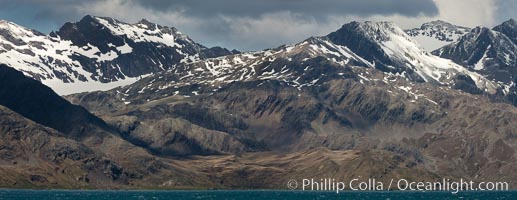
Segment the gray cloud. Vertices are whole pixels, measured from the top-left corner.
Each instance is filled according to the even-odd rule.
[[[516,19],[517,21],[517,1],[515,0],[497,0],[497,15],[496,17],[498,21],[505,21],[511,18]]]
[[[0,0],[0,18],[10,20],[25,26],[45,32],[57,29],[64,23],[68,21],[77,21],[85,15],[110,16],[126,22],[135,22],[143,18],[163,25],[172,26],[187,34],[197,41],[208,46],[216,45],[243,50],[255,50],[272,47],[287,43],[293,43],[314,35],[323,35],[335,30],[343,24],[353,20],[388,20],[397,22],[404,27],[415,26],[429,20],[438,18],[453,19],[458,19],[447,10],[443,10],[445,0],[259,0],[255,1],[247,0],[93,0],[86,1],[74,0],[20,0],[16,1]],[[514,5],[515,0],[489,0],[502,2],[508,5]],[[508,16],[505,12],[514,13],[513,10],[505,10],[499,15]],[[473,18],[469,23],[486,23]]]
[[[92,0],[88,1],[68,0],[22,0],[16,1],[0,0],[0,17],[45,32],[56,29],[66,21],[76,21],[86,14],[115,17],[123,21],[134,22],[141,18],[145,18],[162,24],[176,27],[200,42],[209,45],[217,45],[245,50],[260,49],[297,41],[315,34],[322,34],[322,31],[331,31],[347,21],[335,22],[336,16],[350,15],[361,17],[376,15],[396,15],[412,17],[437,15],[438,11],[432,0],[363,0],[359,1],[345,0],[262,0],[258,1],[236,0],[190,0],[186,1],[178,0]]]
[[[428,15],[435,15],[438,11],[432,0],[359,0],[281,0],[262,0],[258,1],[236,0],[195,0],[181,1],[159,0],[150,1],[146,0],[133,0],[143,6],[149,8],[162,11],[180,9],[185,10],[188,15],[204,17],[222,14],[227,16],[250,17],[259,17],[261,14],[287,11],[309,15],[316,18],[324,18],[329,15],[353,15],[366,16],[374,14],[386,15],[391,14],[398,14],[406,16],[416,16],[421,14]]]

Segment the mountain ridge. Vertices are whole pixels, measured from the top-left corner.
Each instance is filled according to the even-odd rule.
[[[104,91],[77,93],[63,97],[72,103],[81,106],[104,122],[110,129],[93,126],[93,134],[85,134],[86,138],[65,138],[67,131],[58,132],[33,123],[8,108],[0,107],[0,165],[0,174],[7,174],[6,183],[49,186],[53,180],[77,180],[75,187],[110,188],[155,188],[284,189],[288,180],[304,177],[338,177],[355,178],[359,176],[379,179],[402,178],[421,181],[431,181],[443,178],[482,181],[506,181],[514,188],[517,142],[517,107],[500,98],[511,98],[511,94],[501,97],[507,84],[490,78],[481,72],[429,53],[402,29],[390,22],[352,22],[325,36],[312,37],[297,43],[254,52],[244,52],[171,65],[169,69],[150,74],[130,84]],[[20,161],[31,153],[25,154],[27,147],[18,145],[35,129],[50,133],[56,140],[69,139],[55,151],[47,151],[47,146],[33,150],[41,155],[67,155],[51,161],[33,164]],[[20,99],[30,99],[32,92],[28,88],[10,92],[9,85],[27,84],[6,79],[3,86],[7,94],[18,93],[22,96],[2,95],[8,101],[24,105]],[[139,28],[135,25],[118,23],[109,18],[98,21],[93,17],[84,22],[86,27],[100,23],[116,31],[127,30],[121,27]],[[10,169],[40,169],[49,164],[58,168],[54,172],[6,173]],[[123,41],[119,43],[100,47],[97,56],[106,54],[132,42]],[[121,38],[149,39],[162,33],[156,28],[150,37],[139,38],[143,33],[130,33]],[[61,98],[36,81],[31,80],[37,90],[51,92],[53,97]],[[30,79],[10,68],[5,68],[16,74],[13,79]],[[72,174],[61,164],[61,160],[77,169]],[[10,130],[16,130],[26,135],[17,138]],[[87,125],[76,123],[78,130],[86,130]],[[79,146],[85,144],[87,152],[77,152]],[[47,106],[55,113],[60,107]],[[35,105],[46,104],[37,98]],[[24,131],[23,126],[36,128]],[[85,47],[84,52],[94,48]],[[9,123],[15,118],[17,123]]]
[[[457,41],[432,52],[434,54],[441,57],[449,59],[463,66],[469,70],[474,71],[482,75],[488,79],[500,83],[501,87],[498,93],[514,105],[517,105],[516,97],[517,93],[515,85],[517,81],[517,46],[510,37],[517,31],[517,26],[513,26],[507,25],[516,21],[511,19],[491,29],[486,27],[476,27],[470,32],[463,36]],[[504,32],[497,31],[502,29]]]
[[[135,24],[129,24],[110,18],[96,17],[88,15],[78,22],[68,22],[58,30],[47,35],[4,20],[1,33],[0,60],[4,63],[23,72],[27,75],[41,81],[61,94],[67,94],[75,92],[98,90],[104,90],[133,82],[142,76],[165,70],[177,64],[184,62],[191,62],[203,58],[231,54],[232,52],[223,48],[208,48],[196,43],[176,29],[162,26],[143,20]],[[69,91],[68,88],[75,88],[75,91]]]
[[[471,28],[464,27],[451,24],[442,20],[434,20],[436,21],[427,22],[421,25],[421,27],[405,30],[405,32],[420,43],[420,44],[426,51],[431,52],[448,44],[457,41],[460,37],[469,32]]]

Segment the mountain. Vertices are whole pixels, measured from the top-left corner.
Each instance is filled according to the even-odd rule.
[[[67,135],[72,138],[80,138],[87,134],[93,133],[95,128],[107,129],[106,125],[102,120],[91,114],[86,110],[79,106],[71,104],[56,94],[50,88],[31,78],[27,77],[21,72],[2,64],[0,66],[0,97],[0,105],[4,106],[16,112],[33,121],[48,127],[53,128]]]
[[[515,44],[506,36],[502,33],[482,27],[475,28],[469,33],[456,42],[434,51],[433,53],[439,56],[450,59],[459,64],[461,64],[474,71],[478,71],[488,76],[489,79],[507,83],[513,80],[512,75],[516,73],[511,71],[510,72],[506,70],[513,70],[517,64],[517,49]]]
[[[440,58],[425,51],[413,39],[397,26],[389,22],[365,22],[363,23],[355,22],[344,25],[338,30],[326,36],[335,44],[345,46],[365,59],[374,64],[375,68],[387,73],[395,74],[407,78],[412,81],[421,82],[429,82],[437,84],[448,85],[457,87],[460,77],[466,77],[474,83],[469,86],[491,93],[495,93],[498,86],[476,73],[470,72],[463,67],[447,59]]]
[[[92,116],[79,107],[68,104],[47,87],[15,70],[5,66],[0,66],[1,87],[0,124],[0,186],[4,188],[50,188],[129,189],[188,189],[211,188],[225,189],[264,188],[283,188],[285,180],[313,176],[333,176],[354,177],[358,175],[372,177],[382,180],[384,176],[396,177],[434,179],[436,175],[425,170],[424,166],[415,166],[414,158],[405,158],[389,150],[348,150],[332,151],[325,149],[312,149],[295,152],[252,152],[263,147],[257,145],[250,149],[241,149],[239,153],[232,150],[244,145],[234,138],[238,136],[229,131],[216,131],[226,128],[234,130],[247,130],[246,124],[239,120],[243,116],[234,116],[225,112],[184,104],[177,104],[173,110],[168,110],[166,104],[130,112],[139,117],[125,116],[121,110],[111,118],[111,123],[115,121],[126,122],[133,120],[134,123],[118,124],[117,129],[128,128],[127,135],[140,131],[147,140],[142,140],[139,146],[119,136],[117,130],[105,129],[98,126],[96,120],[85,118],[80,121],[74,120],[85,116]],[[170,157],[171,153],[182,155],[186,151],[178,151],[190,146],[195,148],[189,152],[217,154],[222,152],[215,152],[219,139],[230,154],[203,156]],[[39,123],[55,122],[56,118],[86,132],[81,138],[73,137],[67,129],[62,129],[53,123],[44,125]],[[331,173],[322,173],[321,164],[325,164]],[[290,125],[300,119],[287,119]],[[360,168],[361,170],[351,172],[348,168]],[[148,146],[142,144],[149,141],[156,141]],[[175,112],[177,117],[170,117],[170,112]],[[19,108],[25,104],[30,110]],[[11,107],[24,115],[19,114],[6,106]],[[137,121],[144,117],[149,121]],[[162,144],[169,148],[157,148]],[[384,175],[378,174],[379,170],[384,171]],[[267,88],[266,92],[275,91]],[[286,90],[284,86],[278,90]],[[69,112],[76,115],[70,117]],[[249,141],[245,145],[249,145],[253,142]]]
[[[204,175],[193,175],[197,173],[180,166],[170,160],[154,156],[147,147],[141,147],[133,141],[126,139],[123,135],[100,119],[79,106],[71,104],[56,94],[49,88],[37,81],[23,75],[23,73],[4,65],[0,65],[0,187],[7,188],[155,188],[171,188],[180,187],[185,188],[217,186],[218,183],[208,181]],[[208,134],[216,135],[208,137],[210,147],[216,147],[217,132],[213,131]],[[194,140],[178,135],[179,141],[185,142],[178,146],[188,146],[188,142],[195,142]],[[190,129],[194,136],[199,130]]]
[[[510,182],[510,188],[514,188],[517,142],[517,107],[492,97],[499,95],[505,85],[488,79],[481,73],[447,59],[428,53],[404,31],[390,22],[352,22],[325,36],[309,38],[298,43],[254,52],[243,52],[173,65],[167,70],[150,74],[131,84],[103,91],[77,93],[63,97],[70,102],[85,108],[107,126],[100,126],[95,123],[77,124],[81,131],[91,125],[96,134],[86,134],[86,138],[74,138],[55,130],[51,135],[85,146],[93,152],[83,154],[74,162],[72,158],[65,160],[82,174],[77,180],[95,180],[84,185],[94,188],[108,188],[112,185],[119,188],[203,188],[227,189],[240,188],[262,188],[285,189],[285,183],[291,179],[341,177],[348,179],[360,176],[386,181],[392,178],[406,178],[410,180],[431,181],[443,178],[482,181],[493,180]],[[22,144],[20,137],[9,136],[12,123],[5,123],[7,128],[0,127],[0,133],[8,141],[5,149],[13,149],[0,159],[0,178],[18,165],[14,158],[24,157],[12,144]],[[17,182],[33,184],[39,180],[51,180],[57,174],[38,172],[35,177],[15,174]],[[5,108],[6,115],[24,122],[32,121],[17,111]],[[25,89],[17,91],[25,95],[8,101],[24,102],[31,98],[32,91]],[[7,80],[5,90],[14,85],[27,84],[27,81]],[[98,157],[107,160],[105,165],[84,163]],[[22,169],[38,166],[43,169],[49,169],[44,165],[23,163]],[[9,90],[2,98],[17,97]],[[29,79],[19,73],[11,77],[18,79]],[[11,117],[0,118],[0,125]],[[52,129],[39,124],[40,129]],[[32,123],[44,123],[40,120]],[[51,183],[39,183],[44,186]]]
[[[87,188],[93,185],[101,186],[116,185],[126,182],[129,177],[126,170],[121,167],[118,163],[107,157],[104,153],[72,139],[68,138],[62,133],[34,122],[5,107],[0,105],[0,187],[6,188]]]
[[[344,25],[338,30],[326,36],[309,38],[299,43],[256,52],[248,52],[177,65],[169,71],[148,76],[130,85],[106,91],[83,93],[66,96],[72,103],[83,106],[126,134],[156,149],[159,155],[176,156],[178,151],[167,151],[178,141],[166,142],[172,133],[187,134],[192,129],[175,127],[195,127],[222,133],[235,141],[239,141],[238,146],[226,141],[228,149],[245,147],[242,152],[250,157],[243,156],[229,157],[229,161],[221,161],[226,156],[202,157],[203,161],[215,159],[221,162],[218,166],[232,166],[227,168],[214,168],[222,177],[242,180],[230,170],[244,162],[260,163],[273,168],[280,176],[297,177],[296,173],[291,174],[275,167],[284,157],[272,159],[262,154],[283,155],[284,151],[290,155],[325,156],[330,155],[314,149],[322,148],[337,152],[346,151],[356,151],[363,153],[355,159],[374,162],[393,157],[393,170],[386,169],[387,173],[399,172],[401,176],[417,173],[427,177],[467,177],[475,179],[514,180],[508,176],[515,162],[515,134],[517,111],[513,105],[495,102],[486,93],[497,92],[499,85],[486,79],[481,75],[449,60],[432,55],[421,49],[414,40],[394,24],[385,22],[353,22]],[[344,162],[324,159],[320,161],[337,173]],[[253,167],[247,167],[246,173],[256,177],[263,171]],[[312,156],[302,167],[312,172]],[[300,157],[287,157],[285,162],[293,162]],[[194,168],[209,168],[212,162]],[[372,165],[363,166],[370,174]],[[252,183],[262,183],[270,179],[265,178]],[[297,173],[308,172],[300,168]]]
[[[299,92],[303,96],[303,91],[323,87],[327,83],[340,80],[364,83],[381,80],[389,87],[388,91],[400,91],[404,93],[413,94],[408,88],[414,88],[411,84],[427,84],[433,86],[457,89],[475,94],[491,93],[495,94],[500,88],[499,84],[488,80],[482,76],[448,60],[439,58],[424,51],[399,28],[390,23],[353,22],[345,25],[340,29],[324,37],[312,37],[299,43],[256,52],[248,52],[179,65],[166,72],[162,72],[142,79],[131,85],[104,92],[83,93],[66,97],[72,102],[83,106],[95,113],[101,115],[112,113],[129,112],[126,108],[145,104],[156,105],[170,103],[174,107],[166,106],[157,110],[131,111],[132,121],[147,120],[150,116],[153,120],[141,124],[150,125],[154,119],[160,119],[168,115],[174,118],[181,118],[188,121],[198,121],[197,125],[212,130],[230,132],[230,136],[240,135],[250,127],[246,123],[218,109],[210,110],[211,105],[194,107],[190,103],[185,104],[182,99],[198,99],[212,102],[211,96],[223,93],[231,96],[244,90],[261,90],[257,94],[267,95],[261,98],[269,99],[265,106],[275,102],[282,105],[276,98],[267,96],[269,90],[283,94],[283,87],[288,95]],[[307,98],[315,104],[296,112],[307,113],[319,112],[322,108],[319,98]],[[410,85],[396,85],[390,81],[405,80]],[[263,108],[246,108],[260,113],[264,113]],[[124,126],[124,132],[130,132],[137,129]],[[303,123],[294,119],[292,126],[296,127]],[[244,144],[251,138],[237,138]],[[251,143],[249,149],[261,145],[260,143]],[[349,119],[339,118],[342,123],[350,123]],[[332,112],[328,116],[342,116]],[[144,138],[145,133],[134,133]],[[373,75],[375,73],[385,73],[381,76]],[[204,122],[212,117],[214,121]],[[241,98],[245,98],[247,94],[243,93]],[[252,101],[261,101],[256,99],[250,97]],[[378,112],[373,107],[371,112]],[[139,128],[143,131],[150,128]],[[116,122],[120,125],[128,123]],[[125,117],[118,120],[126,121]],[[309,119],[315,116],[305,116]],[[178,104],[170,102],[183,102]],[[220,97],[226,99],[230,97]]]
[[[208,48],[193,41],[187,36],[181,33],[175,28],[158,25],[145,20],[132,24],[125,23],[111,18],[88,16],[83,17],[79,22],[64,24],[58,31],[45,35],[37,31],[25,28],[14,23],[0,20],[0,61],[51,87],[60,94],[66,94],[84,91],[103,90],[135,82],[139,77],[166,70],[177,64],[195,61],[200,59],[231,54],[229,50],[220,47]]]
[[[494,31],[496,31],[500,32],[504,34],[514,42],[514,44],[517,44],[517,21],[513,18],[509,20],[504,22],[501,24],[493,28]]]
[[[460,38],[458,41],[434,51],[433,54],[446,58],[466,67],[471,71],[477,72],[493,82],[497,82],[502,85],[500,93],[507,97],[510,102],[517,106],[517,91],[515,86],[517,74],[517,46],[510,37],[517,31],[517,26],[512,26],[516,21],[512,19],[496,27],[492,30],[485,27],[477,27],[473,29],[467,34]],[[499,32],[498,30],[504,31]]]
[[[456,41],[462,36],[469,32],[470,32],[470,28],[454,25],[450,23],[440,20],[435,20],[437,21],[428,22],[421,25],[421,27],[407,30],[404,31],[420,44],[422,48],[429,52],[433,51],[446,45]]]

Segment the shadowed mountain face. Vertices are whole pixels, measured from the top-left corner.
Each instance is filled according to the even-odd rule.
[[[433,52],[441,57],[448,58],[456,62],[465,66],[473,71],[476,71],[486,75],[490,79],[500,81],[506,83],[510,83],[517,72],[516,70],[517,62],[517,47],[505,34],[485,28],[479,27],[474,29],[469,33],[464,36],[457,42],[446,46]]]
[[[90,126],[94,126],[101,129],[108,129],[108,127],[102,120],[91,114],[85,109],[77,105],[73,105],[55,93],[48,87],[35,80],[25,76],[22,73],[4,65],[0,65],[0,104],[24,116],[25,117],[45,126],[53,128],[67,135],[72,138],[80,138],[93,132]]]
[[[513,18],[509,20],[504,22],[501,24],[493,28],[494,31],[496,31],[500,32],[504,34],[510,39],[512,40],[514,44],[517,44],[517,21]]]
[[[51,89],[13,69],[0,64],[0,187],[7,188],[123,188],[182,188],[221,187],[220,184],[206,180],[206,175],[194,175],[198,172],[179,167],[173,161],[152,155],[153,148],[141,148],[130,139],[120,137],[118,130],[112,129],[103,121],[80,106],[73,105],[54,93]],[[206,152],[207,147],[217,153],[220,144],[215,142],[218,136],[210,136],[199,140],[205,142],[194,146],[200,149],[199,153]],[[190,147],[188,140],[179,140],[175,151],[186,152],[184,146]],[[227,145],[230,152],[236,144],[230,140]],[[223,144],[229,140],[224,138],[224,133],[219,133]],[[187,124],[188,129],[195,133],[201,130],[190,129]],[[172,183],[164,186],[164,182]]]
[[[153,155],[115,135],[104,132],[104,137],[85,135],[81,141],[67,139],[68,135],[34,122],[0,105],[0,186],[8,188],[146,188],[150,189],[193,188],[283,188],[287,179],[310,177],[320,178],[337,176],[354,178],[358,175],[384,180],[383,177],[410,178],[421,180],[433,180],[441,176],[454,176],[454,174],[442,174],[442,167],[437,168],[440,173],[428,171],[425,154],[420,153],[419,149],[430,151],[435,148],[425,148],[426,139],[406,141],[402,143],[384,142],[363,135],[352,130],[368,130],[371,124],[383,121],[432,123],[443,116],[438,115],[404,114],[383,111],[385,102],[375,97],[387,98],[386,94],[369,86],[362,86],[351,79],[347,81],[331,83],[329,89],[319,92],[307,90],[299,91],[291,86],[282,83],[265,81],[262,86],[256,87],[261,82],[235,83],[222,89],[214,96],[200,95],[201,99],[165,100],[152,107],[144,104],[129,108],[116,108],[120,114],[102,115],[120,129],[126,128],[126,133],[147,143]],[[19,89],[35,88],[45,92],[49,89],[9,68],[3,68],[2,73],[11,84],[2,82],[2,85],[30,85]],[[212,154],[220,152],[241,152],[236,155],[225,155],[202,157],[183,157],[179,159],[169,159],[160,156],[191,154]],[[50,106],[44,111],[53,113],[60,109],[52,106],[54,101],[63,106],[62,99],[37,96]],[[244,151],[261,151],[269,149],[296,151],[291,153],[247,153]],[[23,103],[28,96],[2,93],[2,99],[14,97]],[[326,99],[341,106],[352,106],[348,108],[327,109]],[[507,154],[513,153],[504,142],[499,142]],[[339,151],[315,148],[323,145]],[[436,139],[437,146],[444,147],[440,142],[449,140]],[[341,92],[350,93],[344,98],[333,99],[345,94]],[[345,109],[356,110],[351,114],[346,114]],[[88,126],[76,122],[75,127]],[[408,113],[418,113],[408,108]],[[354,168],[362,169],[358,171],[347,170]],[[129,114],[124,114],[124,110],[131,110]],[[497,159],[509,159],[507,155]],[[364,98],[361,102],[353,99]],[[488,177],[498,177],[489,173]],[[446,164],[446,160],[437,162]],[[357,116],[364,116],[360,121]],[[321,127],[325,132],[315,128]],[[290,147],[283,146],[291,143]]]
[[[331,33],[327,36],[333,43],[347,47],[351,50],[356,53],[360,56],[375,64],[376,67],[382,70],[390,71],[395,73],[404,71],[402,70],[391,70],[386,66],[393,66],[394,64],[392,60],[386,54],[379,45],[378,41],[384,41],[388,40],[387,36],[380,32],[380,27],[372,27],[378,25],[372,23],[368,24],[364,24],[357,22],[354,22],[343,25],[338,31]],[[389,26],[389,23],[384,25]]]
[[[14,70],[4,67],[3,72],[2,105],[37,123],[56,128],[55,137],[84,134],[85,139],[73,141],[84,145],[95,153],[82,153],[79,160],[83,162],[95,154],[114,162],[109,167],[109,180],[121,188],[143,187],[162,188],[284,188],[287,180],[297,178],[353,177],[357,176],[383,179],[404,177],[421,181],[443,178],[482,180],[512,181],[517,179],[515,152],[517,148],[517,108],[493,97],[501,95],[508,84],[487,78],[481,72],[426,52],[405,32],[391,23],[353,22],[324,37],[311,37],[299,43],[256,52],[247,52],[176,64],[167,70],[144,77],[132,84],[109,90],[74,94],[64,97],[74,104],[82,106],[99,118],[76,106],[71,105],[35,81],[30,80]],[[84,31],[95,28],[97,22],[111,27],[109,32],[97,32],[78,37],[74,43],[110,38],[109,34],[126,26],[143,27],[118,23],[110,18],[92,18],[74,25]],[[94,175],[98,170],[85,167],[89,177],[107,177]],[[98,50],[108,52],[111,47],[100,41]],[[49,105],[44,112],[39,112],[39,100]],[[27,109],[23,109],[24,101],[37,105]],[[151,39],[149,31],[169,29],[154,29],[148,28],[145,39]],[[88,186],[104,188],[100,181]],[[139,40],[140,34],[123,36]],[[66,32],[74,32],[73,28],[60,31],[66,38]],[[9,136],[10,145],[20,139]],[[469,33],[453,44],[465,41]],[[150,34],[154,36],[168,33],[161,31]],[[3,128],[5,134],[14,129]],[[55,121],[44,121],[48,116]]]
[[[497,94],[502,96],[514,105],[517,105],[517,90],[516,86],[517,78],[517,43],[515,43],[515,34],[517,31],[517,27],[515,24],[515,20],[511,19],[492,29],[481,27],[474,28],[468,33],[461,37],[458,41],[443,47],[433,52],[433,54],[449,59],[465,67],[471,71],[476,72],[487,78],[489,80],[500,83],[501,87]]]
[[[92,187],[91,185],[105,186],[111,184],[116,185],[122,183],[127,182],[129,175],[127,171],[114,161],[106,157],[106,154],[77,141],[66,138],[67,135],[52,129],[36,123],[22,116],[3,106],[0,107],[0,187],[7,188],[47,188],[52,187],[65,188]]]

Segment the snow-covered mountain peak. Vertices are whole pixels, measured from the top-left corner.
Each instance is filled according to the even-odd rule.
[[[433,21],[425,23],[419,28],[410,29],[405,32],[418,42],[426,51],[430,52],[434,50],[456,41],[462,36],[469,32],[470,28],[454,25],[450,23],[440,20]]]
[[[449,60],[437,57],[425,51],[403,31],[392,23],[386,22],[353,22],[344,25],[341,29],[324,37],[311,37],[299,43],[256,52],[250,52],[232,55],[179,65],[167,72],[166,76],[154,76],[148,79],[154,84],[137,89],[142,92],[154,92],[172,88],[176,88],[174,94],[181,88],[192,84],[207,85],[211,87],[217,87],[218,85],[238,81],[248,81],[269,79],[280,80],[299,88],[312,85],[330,77],[347,76],[346,68],[356,66],[370,68],[376,68],[388,74],[395,74],[413,81],[434,83],[451,86],[455,84],[454,78],[458,75],[466,75],[475,82],[476,86],[490,92],[495,92],[495,85],[476,74]],[[161,82],[155,85],[154,82]]]
[[[477,86],[493,93],[496,86],[477,74],[469,71],[465,68],[449,60],[437,57],[424,50],[420,45],[401,29],[392,23],[380,22],[381,23],[370,22],[360,23],[355,22],[344,25],[341,29],[326,36],[334,43],[346,47],[368,61],[374,64],[375,68],[387,73],[398,74],[407,78],[410,80],[420,82],[430,82],[445,85],[453,85],[455,77],[460,74],[466,74],[475,82]]]
[[[449,59],[472,70],[485,75],[488,79],[507,84],[511,84],[515,79],[517,60],[517,45],[504,33],[484,27],[477,27],[472,29],[469,33],[460,38],[458,41],[443,47],[433,52],[433,54]]]
[[[436,21],[427,22],[421,25],[420,29],[426,29],[443,30],[450,30],[455,31],[461,29],[469,29],[469,28],[451,24],[451,23],[441,20],[434,20]]]
[[[371,22],[373,21],[357,22],[356,21],[343,25],[342,29],[351,29],[371,39],[376,41],[381,42],[389,40],[390,35],[405,35],[404,31],[392,22],[386,22],[388,21],[380,22]]]
[[[132,25],[136,25],[142,28],[147,29],[151,31],[154,31],[158,29],[170,30],[175,34],[182,34],[174,27],[163,26],[156,23],[150,21],[146,19],[141,19],[136,23]]]
[[[44,34],[34,30],[26,28],[17,24],[16,23],[4,20],[0,20],[0,37],[4,37],[3,38],[12,42],[17,42],[11,40],[16,39],[23,41],[25,39],[23,38],[38,36],[43,36]]]
[[[125,36],[132,40],[136,42],[151,42],[163,44],[172,47],[178,46],[179,47],[182,45],[176,42],[176,38],[182,39],[186,39],[189,43],[193,41],[186,36],[181,34],[176,28],[164,26],[159,25],[148,21],[144,19],[134,24],[125,23],[112,18],[106,17],[91,17],[95,20],[100,24],[110,30],[112,34],[120,36]]]
[[[67,22],[59,30],[46,35],[10,22],[3,21],[0,25],[0,62],[25,73],[28,76],[40,81],[49,86],[60,94],[67,94],[79,92],[110,89],[117,86],[129,84],[136,81],[137,77],[166,70],[178,64],[196,61],[205,58],[231,54],[226,48],[207,48],[193,41],[187,36],[180,33],[174,28],[163,26],[146,21],[130,24],[106,17],[98,17],[87,15],[78,22]]]

